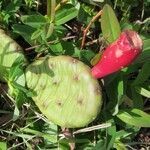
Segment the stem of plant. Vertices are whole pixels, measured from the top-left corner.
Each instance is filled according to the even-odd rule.
[[[50,24],[46,32],[47,32],[46,36],[47,38],[50,37],[51,34],[53,33],[54,25],[53,23],[55,18],[55,14],[56,0],[47,0],[47,15],[50,20]]]
[[[62,128],[62,133],[63,133],[65,138],[70,140],[69,144],[70,148],[70,150],[74,150],[75,148],[75,143],[73,139],[73,135],[71,131],[67,128]],[[71,143],[71,141],[72,141],[72,142]]]
[[[47,0],[47,15],[49,18],[51,22],[53,22],[55,17],[55,10],[56,4],[56,0]]]
[[[91,26],[95,21],[96,20],[102,15],[102,10],[100,10],[92,19],[86,28],[83,32],[83,36],[81,46],[81,48],[82,50],[85,44],[86,35]]]
[[[55,11],[57,11],[60,7],[68,2],[68,0],[63,0],[56,6]]]
[[[68,36],[70,37],[65,37],[61,39],[58,39],[51,41],[47,42],[47,44],[51,44],[58,43],[60,41],[58,40],[62,41],[66,41],[71,39],[75,39],[77,37],[75,36]],[[26,50],[24,51],[29,51],[37,48],[41,46],[41,44],[37,45],[24,49]]]

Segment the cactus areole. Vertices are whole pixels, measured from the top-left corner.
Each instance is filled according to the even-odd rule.
[[[124,30],[126,31],[122,32],[120,36],[116,41],[109,45],[103,53],[101,58],[97,64],[92,68],[92,75],[96,78],[100,78],[104,77],[121,69],[128,66],[129,65],[138,57],[142,50],[142,45],[143,45],[142,41],[140,37],[135,31],[129,30]]]
[[[89,67],[80,61],[68,56],[58,56],[54,57],[48,57],[37,60],[27,67],[26,72],[26,76],[27,86],[31,89],[37,93],[33,98],[35,103],[43,114],[51,121],[60,126],[70,128],[82,127],[88,124],[94,120],[100,110],[101,106],[101,89],[97,80],[93,78]]]

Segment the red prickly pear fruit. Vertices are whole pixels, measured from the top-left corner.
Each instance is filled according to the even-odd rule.
[[[142,51],[143,42],[142,41],[140,37],[135,31],[130,30],[126,30],[122,32],[120,36],[116,41],[109,45],[103,53],[101,58],[97,64],[93,67],[91,71],[93,76],[96,78],[100,78],[104,77],[121,69],[128,66],[129,65],[137,58]]]

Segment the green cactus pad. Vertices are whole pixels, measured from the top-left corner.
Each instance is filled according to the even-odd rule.
[[[9,70],[9,69],[12,65],[15,60],[20,56],[23,56],[21,47],[12,39],[7,35],[6,34],[1,28],[0,30],[0,81],[4,81],[4,75],[5,77]]]
[[[27,86],[34,91],[37,95],[32,98],[42,113],[51,121],[60,126],[70,128],[82,127],[88,124],[94,120],[100,110],[102,101],[101,100],[101,89],[99,85],[97,80],[92,77],[89,67],[80,61],[68,56],[58,56],[54,57],[47,57],[37,60],[27,67],[26,72],[26,78]]]

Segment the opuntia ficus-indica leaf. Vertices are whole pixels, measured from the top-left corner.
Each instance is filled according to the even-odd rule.
[[[43,114],[51,121],[60,126],[69,128],[82,127],[93,121],[97,115],[100,110],[102,101],[101,98],[101,89],[99,84],[97,80],[92,77],[89,67],[80,61],[68,56],[58,56],[54,57],[47,57],[37,60],[27,67],[26,72],[26,76],[27,86],[34,91],[37,95],[33,97],[35,103]]]
[[[105,4],[102,11],[101,22],[101,27],[103,36],[109,44],[110,43],[111,43],[116,40],[119,36],[121,32],[120,26],[117,18],[113,10],[110,5],[106,4],[106,6]]]
[[[0,46],[0,70],[1,68],[0,73],[0,81],[4,81],[8,73],[11,66],[18,57],[20,56],[24,57],[22,53],[22,48],[12,39],[7,35],[6,34],[1,28],[0,30],[0,41],[1,39]]]

